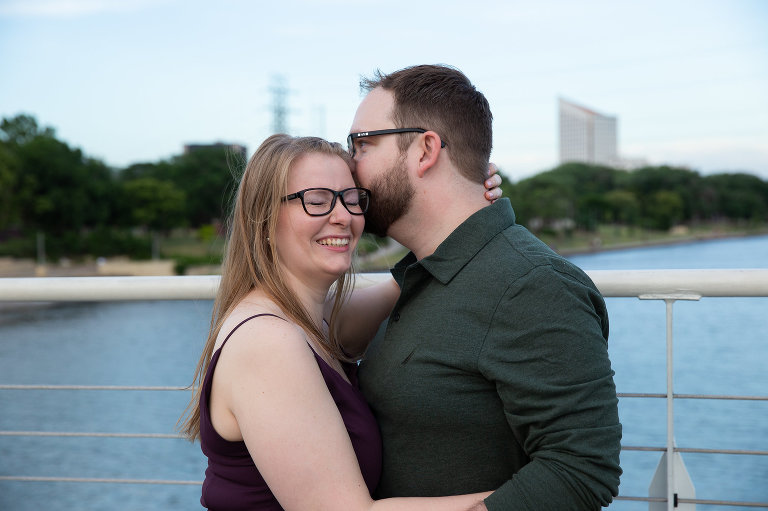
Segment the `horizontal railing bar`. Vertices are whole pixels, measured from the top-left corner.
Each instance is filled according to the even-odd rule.
[[[698,394],[673,394],[673,397],[677,399],[700,399],[723,400],[734,400],[757,401],[768,401],[768,396],[754,396],[732,395],[720,395]],[[657,393],[617,393],[617,397],[622,398],[667,398],[667,394]]]
[[[218,275],[199,276],[106,277],[80,277],[0,278],[0,301],[32,302],[39,301],[170,300],[213,299],[220,280]],[[590,270],[586,272],[592,279],[602,294],[607,297],[672,296],[747,297],[768,297],[768,269],[706,269],[702,270]],[[356,278],[357,284],[363,286],[391,278],[388,273],[363,273]]]
[[[193,390],[189,387],[177,386],[121,386],[99,385],[55,385],[33,384],[24,385],[22,384],[0,384],[0,390],[95,390],[118,391],[188,391]],[[675,399],[700,399],[723,400],[764,401],[768,401],[768,396],[719,395],[697,394],[672,394]],[[617,393],[617,397],[622,398],[667,398],[666,394],[654,393]]]
[[[768,456],[768,451],[743,450],[737,449],[713,449],[691,448],[677,448],[673,449],[677,452],[686,453],[722,454],[745,455],[755,455]]]
[[[0,431],[0,436],[25,436],[48,437],[93,437],[136,438],[151,438],[174,439],[181,439],[187,437],[177,434],[145,433],[115,433],[93,432],[56,432],[34,431]]]
[[[5,481],[49,482],[66,482],[89,483],[113,483],[136,484],[180,485],[202,485],[202,481],[166,480],[136,479],[104,478],[85,478],[63,477],[48,477],[26,476],[0,476],[0,480]]]
[[[728,395],[710,395],[688,394],[673,394],[673,397],[677,399],[702,399],[725,400],[744,400],[751,401],[749,400],[760,401],[768,401],[768,396],[750,396]]]
[[[680,452],[693,453],[716,454],[749,455],[768,455],[768,451],[756,450],[728,449],[714,449],[692,448],[683,448],[675,447],[673,451]],[[656,452],[666,452],[668,448],[657,446],[629,446],[621,445],[621,451],[633,451]]]
[[[587,270],[586,272],[594,282],[604,297],[638,297],[642,295],[692,295],[715,297],[727,297],[768,296],[768,269],[707,269],[703,270]]]
[[[150,277],[56,277],[34,278],[0,278],[0,301],[58,301],[75,302],[79,301],[140,300],[181,300],[210,299],[214,297],[220,278],[219,276],[154,276]]]
[[[0,390],[97,390],[120,391],[176,391],[193,390],[189,387],[163,386],[119,386],[97,385],[22,385],[0,384]]]
[[[678,504],[686,504],[716,505],[738,507],[747,507],[768,508],[768,503],[734,501],[720,500],[698,499],[678,498]],[[632,501],[655,502],[667,502],[667,499],[663,497],[647,497],[625,496],[618,496],[613,499],[616,500]]]
[[[620,496],[614,497],[614,500],[634,501],[653,502],[665,502],[668,500],[663,497],[647,497],[625,496]]]
[[[759,502],[746,502],[722,500],[696,499],[678,498],[678,504],[691,504],[714,505],[738,507],[764,508],[768,509],[768,502],[763,503]]]
[[[0,431],[0,436],[19,436],[42,437],[85,437],[128,438],[149,438],[172,439],[184,439],[187,438],[179,434],[145,433],[117,433],[95,432],[65,432],[43,431]],[[730,449],[680,448],[676,447],[674,451],[692,453],[744,455],[768,455],[768,451]],[[666,451],[666,447],[644,446],[622,446],[621,450],[626,451],[662,452]]]

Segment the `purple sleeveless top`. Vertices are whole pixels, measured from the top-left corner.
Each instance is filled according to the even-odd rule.
[[[245,319],[232,330],[212,358],[203,383],[200,402],[200,435],[201,449],[208,459],[208,463],[202,488],[201,505],[212,510],[266,510],[283,511],[255,465],[243,441],[233,442],[223,439],[213,428],[209,411],[209,404],[213,375],[222,349],[233,332],[247,321],[262,316],[276,316],[272,314],[259,314]],[[346,363],[342,364],[352,386],[312,350],[329,391],[339,410],[348,432],[359,463],[362,474],[370,493],[377,487],[381,471],[381,439],[378,426],[372,413],[358,387],[356,364]]]

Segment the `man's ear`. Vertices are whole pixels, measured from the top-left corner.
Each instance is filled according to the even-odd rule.
[[[426,131],[420,138],[420,143],[419,147],[420,151],[420,157],[417,172],[417,176],[422,179],[430,168],[431,169],[437,162],[441,149],[441,138],[433,131]]]

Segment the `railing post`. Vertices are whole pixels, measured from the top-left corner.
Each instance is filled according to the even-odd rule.
[[[639,299],[649,299],[664,300],[666,307],[666,381],[667,427],[666,449],[664,457],[665,465],[659,465],[649,488],[649,497],[660,497],[659,493],[665,493],[667,511],[695,509],[695,505],[686,505],[678,506],[678,487],[684,486],[692,492],[695,492],[690,478],[679,454],[675,452],[674,429],[674,352],[673,305],[676,300],[699,300],[701,295],[681,293],[680,294],[658,295],[640,295]],[[659,483],[660,470],[663,466],[665,473],[665,484],[662,492]],[[649,506],[649,511],[660,511],[661,507],[652,502]],[[684,496],[688,498],[695,498],[695,493]],[[680,472],[676,473],[676,465]]]
[[[667,394],[666,398],[667,410],[667,419],[666,462],[667,472],[666,477],[667,511],[673,511],[677,504],[674,497],[675,490],[674,451],[674,394],[673,390],[674,380],[673,356],[674,352],[673,345],[674,341],[673,336],[673,307],[675,299],[664,299],[666,307],[666,342]]]

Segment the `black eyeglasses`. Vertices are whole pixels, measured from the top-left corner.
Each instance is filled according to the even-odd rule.
[[[355,215],[363,215],[367,211],[370,201],[371,193],[368,189],[362,188],[354,187],[337,191],[326,188],[309,188],[288,195],[282,198],[283,201],[289,201],[297,198],[301,199],[302,204],[306,213],[311,216],[324,216],[330,213],[334,209],[337,197],[341,199],[341,203],[350,214]]]
[[[361,138],[375,136],[390,134],[405,133],[413,132],[420,133],[425,133],[427,130],[419,128],[395,128],[393,129],[388,129],[354,133],[350,133],[347,138],[347,146],[349,154],[354,157],[356,153],[356,149],[354,143],[355,140]],[[441,140],[441,147],[444,148],[447,144]]]

